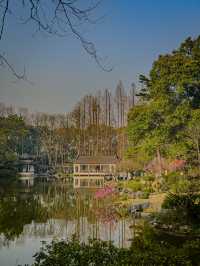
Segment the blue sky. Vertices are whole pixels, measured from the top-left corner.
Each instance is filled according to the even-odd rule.
[[[200,35],[200,0],[195,0],[104,0],[97,12],[97,16],[105,15],[103,19],[98,23],[84,29],[84,34],[95,43],[100,55],[107,58],[107,64],[114,67],[112,72],[103,72],[90,57],[84,52],[80,44],[71,34],[64,38],[43,36],[39,34],[34,36],[31,25],[22,25],[18,23],[13,19],[9,20],[3,40],[0,44],[0,50],[5,53],[18,70],[23,70],[24,66],[30,80],[34,82],[34,86],[22,81],[16,81],[5,69],[0,69],[0,100],[7,103],[30,108],[33,112],[35,110],[53,113],[70,111],[73,106],[84,94],[101,89],[108,88],[114,90],[118,81],[122,80],[126,88],[129,88],[132,82],[138,83],[138,78],[139,74],[147,74],[151,68],[152,62],[161,54],[169,52],[179,46],[182,41],[189,36],[194,37]]]

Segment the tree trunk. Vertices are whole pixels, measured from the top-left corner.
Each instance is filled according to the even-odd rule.
[[[160,150],[161,149],[157,148],[157,154],[158,168],[158,176],[161,176],[162,174],[162,164]]]
[[[197,153],[198,163],[199,173],[200,171],[200,151],[199,142],[198,139],[196,143],[197,147]]]

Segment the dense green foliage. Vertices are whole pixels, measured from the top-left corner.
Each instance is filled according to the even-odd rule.
[[[183,225],[183,223],[193,225],[197,225],[199,228],[200,220],[200,194],[195,193],[179,194],[175,194],[169,193],[165,200],[163,204],[163,208],[172,210],[173,211],[179,214],[179,220]]]
[[[7,116],[1,116],[0,119],[0,178],[7,179],[7,177],[15,177],[18,169],[18,160],[20,155],[25,154],[36,155],[39,149],[39,129],[35,127],[26,124],[24,120],[21,116],[15,115],[9,115]]]
[[[200,122],[200,36],[196,40],[189,38],[181,44],[180,48],[170,54],[160,56],[154,63],[149,78],[141,76],[141,82],[144,84],[140,94],[140,103],[129,112],[128,133],[131,145],[128,150],[128,155],[139,160],[143,159],[148,161],[156,156],[174,159],[178,158],[187,160],[192,165],[200,165],[199,154],[200,132],[199,128]]]
[[[21,138],[26,135],[27,131],[25,124],[22,118],[17,116],[18,115],[11,115],[7,117],[0,117],[0,178],[3,177],[14,176],[16,173],[16,166],[17,154],[19,150],[19,141],[21,144]]]
[[[185,237],[186,239],[198,236],[199,239],[200,235],[200,193],[190,193],[180,194],[168,193],[168,194],[163,203],[161,212],[153,215],[155,219],[154,222],[157,229],[161,230],[162,234],[171,234],[173,240],[177,234]]]
[[[76,266],[88,265],[100,266],[104,265],[111,266],[146,265],[151,266],[159,266],[191,265],[199,265],[200,255],[199,249],[200,249],[200,240],[184,241],[178,245],[170,243],[162,238],[155,232],[151,228],[147,227],[142,234],[135,238],[130,248],[117,248],[112,243],[98,240],[89,241],[87,244],[81,243],[75,239],[67,242],[64,241],[56,242],[55,241],[48,245],[45,245],[35,256],[35,261],[34,266]]]

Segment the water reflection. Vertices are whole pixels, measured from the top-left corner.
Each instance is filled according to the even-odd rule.
[[[105,240],[112,240],[118,246],[127,246],[129,243],[128,239],[131,238],[131,230],[129,226],[132,222],[131,218],[113,208],[113,196],[103,199],[99,199],[94,196],[95,190],[83,189],[73,189],[73,187],[64,183],[44,184],[36,184],[32,187],[17,186],[13,186],[6,189],[1,186],[0,195],[0,261],[4,261],[4,265],[11,265],[19,259],[23,259],[21,263],[30,263],[32,254],[38,250],[42,240],[50,241],[55,238],[58,239],[66,239],[71,237],[75,234],[81,241],[86,241],[90,238],[99,238]],[[26,251],[26,256],[23,255]],[[27,258],[27,253],[30,256]]]
[[[87,175],[89,176],[74,176],[73,178],[74,182],[73,184],[74,188],[100,188],[104,187],[104,176],[98,175],[100,176],[91,176]]]

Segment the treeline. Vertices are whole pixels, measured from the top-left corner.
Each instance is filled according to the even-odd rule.
[[[114,93],[107,89],[103,90],[99,90],[96,94],[92,94],[86,95],[77,103],[74,109],[71,113],[73,117],[77,127],[78,128],[84,129],[92,125],[104,125],[115,128],[121,128],[127,126],[127,115],[129,111],[134,105],[136,100],[135,97],[135,86],[136,85],[132,84],[130,90],[126,91],[121,80],[119,82],[116,88]]]
[[[135,86],[133,83],[131,88],[127,93],[121,81],[118,84],[114,93],[107,89],[98,92],[94,95],[87,95],[82,98],[76,105],[74,109],[70,115],[74,123],[75,127],[79,129],[79,149],[78,147],[79,154],[86,155],[109,155],[118,154],[118,156],[122,156],[127,140],[124,129],[127,125],[127,116],[130,109],[134,106],[135,102]]]
[[[7,139],[9,134],[15,133],[8,133],[9,124],[11,123],[14,131],[18,125],[15,123],[22,123],[23,134],[17,135],[13,141],[16,147],[13,146],[10,152],[14,155],[13,158],[18,158],[25,154],[29,154],[34,155],[37,159],[41,160],[41,164],[48,164],[50,167],[55,168],[69,161],[73,161],[79,154],[86,155],[115,155],[122,156],[127,144],[127,138],[125,132],[125,128],[127,124],[127,116],[128,112],[133,106],[135,102],[135,88],[134,84],[129,91],[125,90],[121,81],[118,84],[114,93],[107,89],[100,91],[93,95],[86,95],[78,102],[70,113],[62,114],[32,113],[26,108],[15,108],[12,106],[7,106],[3,103],[0,103],[0,117],[3,122],[0,133],[2,139]],[[4,155],[8,147],[5,140],[4,146],[1,150],[5,161],[7,160]]]

